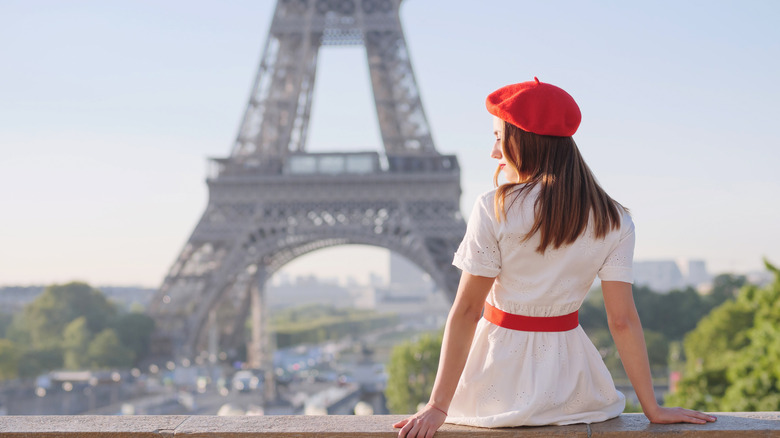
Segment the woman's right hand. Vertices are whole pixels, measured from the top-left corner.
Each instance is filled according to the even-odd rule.
[[[716,417],[698,411],[681,408],[679,407],[671,408],[661,407],[659,406],[650,412],[645,412],[645,414],[651,423],[665,424],[674,423],[688,423],[703,424],[716,421]]]
[[[435,408],[429,404],[414,415],[399,422],[393,425],[394,428],[401,428],[398,435],[399,438],[432,438],[436,432],[446,420],[446,415],[442,411]]]

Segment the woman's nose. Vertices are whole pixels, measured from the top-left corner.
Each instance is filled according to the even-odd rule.
[[[502,154],[498,146],[496,146],[498,145],[494,146],[491,152],[491,158],[497,159],[501,159],[502,158]]]

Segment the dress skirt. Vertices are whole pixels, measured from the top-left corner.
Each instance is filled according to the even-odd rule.
[[[530,332],[511,330],[494,325],[483,318],[479,321],[466,364],[449,409],[448,423],[490,428],[521,426],[556,425],[600,422],[620,415],[625,407],[625,396],[616,390],[612,379],[599,353],[581,327],[565,332]]]

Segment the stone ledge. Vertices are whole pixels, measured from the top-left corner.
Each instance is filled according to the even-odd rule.
[[[102,437],[122,438],[149,437],[188,437],[218,438],[269,437],[348,437],[393,437],[398,433],[391,425],[404,416],[277,416],[233,417],[201,416],[14,416],[0,417],[0,438],[43,437],[83,438]],[[780,437],[780,412],[757,412],[753,413],[714,413],[719,418],[717,422],[704,425],[681,424],[667,425],[650,424],[642,414],[624,414],[615,419],[601,423],[561,426],[524,427],[495,429],[485,429],[445,424],[436,434],[437,438],[485,437],[490,438],[589,437],[627,437],[631,438],[660,437]]]

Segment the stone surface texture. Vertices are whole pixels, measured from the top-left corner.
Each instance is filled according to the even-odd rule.
[[[617,418],[601,423],[591,424],[592,437],[618,437],[627,436],[639,438],[652,437],[714,437],[780,437],[780,412],[755,412],[751,413],[710,413],[718,418],[716,422],[703,425],[689,424],[677,424],[669,425],[651,424],[643,414],[624,414]]]
[[[227,438],[260,437],[348,437],[394,437],[398,430],[391,426],[405,416],[241,416],[229,417],[205,416],[0,416],[0,438],[39,437],[85,438],[100,437],[180,437]],[[765,437],[780,438],[780,412],[757,413],[714,413],[718,418],[717,422],[704,425],[681,424],[665,425],[650,424],[642,414],[623,414],[618,418],[601,423],[554,426],[487,429],[445,424],[436,434],[436,438],[479,437],[491,438],[592,437],[627,437],[632,438],[685,437]]]
[[[175,429],[190,417],[186,416],[6,416],[0,418],[0,437],[66,437],[70,438],[83,437],[115,437],[119,438],[154,437],[161,437],[174,436]]]

